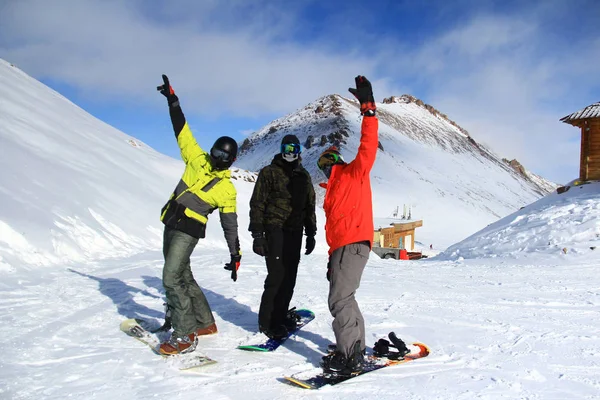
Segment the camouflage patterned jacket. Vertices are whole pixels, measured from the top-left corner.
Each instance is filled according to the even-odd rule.
[[[298,160],[291,163],[282,159],[281,155],[277,154],[270,165],[263,168],[259,173],[250,202],[250,222],[249,231],[254,232],[264,232],[271,226],[281,227],[285,230],[303,230],[307,236],[314,236],[316,232],[315,194],[310,175]]]

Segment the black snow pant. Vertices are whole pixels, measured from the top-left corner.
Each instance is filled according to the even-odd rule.
[[[274,227],[267,229],[266,234],[268,245],[268,251],[266,262],[268,274],[265,280],[263,293],[259,311],[259,325],[265,329],[269,329],[283,323],[291,301],[295,287],[302,242],[302,230],[288,231]]]

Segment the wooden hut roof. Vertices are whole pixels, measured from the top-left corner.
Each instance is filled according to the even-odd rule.
[[[592,118],[600,118],[600,102],[597,102],[588,106],[583,109],[573,113],[560,119],[560,121],[574,125],[576,125],[575,121]]]

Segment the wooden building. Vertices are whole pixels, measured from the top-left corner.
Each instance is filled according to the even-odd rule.
[[[410,251],[414,250],[415,236],[415,229],[418,227],[422,227],[424,221],[420,220],[407,222],[393,223],[390,227],[382,228],[374,233],[374,241],[378,243],[380,247],[405,249]]]
[[[561,121],[572,125],[581,128],[580,174],[579,180],[583,181],[596,180],[600,180],[600,102],[588,106],[581,110],[560,119]]]

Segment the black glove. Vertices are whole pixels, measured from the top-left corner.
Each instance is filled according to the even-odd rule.
[[[314,249],[316,244],[315,237],[313,236],[307,236],[306,239],[305,247],[306,249],[305,255],[307,255],[311,254]]]
[[[268,243],[264,233],[260,232],[255,232],[251,234],[254,239],[253,244],[253,250],[256,254],[261,256],[266,257],[268,253]]]
[[[231,278],[234,282],[237,281],[237,272],[240,266],[241,260],[241,253],[237,254],[238,255],[231,254],[231,259],[230,263],[225,264],[224,269],[232,271],[231,272]]]
[[[355,78],[356,89],[352,88],[347,89],[357,98],[360,103],[361,114],[365,116],[374,116],[376,111],[376,106],[375,101],[373,95],[371,84],[366,77],[360,75]]]
[[[332,270],[330,261],[329,260],[327,266],[327,270],[326,277],[329,282],[331,280],[331,276]]]
[[[162,77],[164,84],[160,86],[157,87],[157,90],[167,98],[168,103],[170,107],[175,107],[179,105],[178,97],[175,95],[174,91],[169,82],[169,80],[167,76],[163,74]]]

